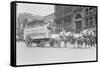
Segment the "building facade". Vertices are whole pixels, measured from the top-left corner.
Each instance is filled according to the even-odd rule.
[[[96,16],[97,18],[96,13],[97,9],[94,7],[89,7],[75,6],[62,6],[56,5],[55,8],[55,16],[56,30],[57,33],[61,32],[63,30],[67,31],[65,32],[72,31],[79,32],[85,29],[92,29],[96,30]]]
[[[82,7],[78,6],[73,8],[74,9],[73,12],[73,22],[74,26],[73,26],[77,33],[78,32],[79,32],[85,29],[91,29],[96,30],[97,21],[96,20],[97,14],[96,13],[97,9],[94,7]]]
[[[72,13],[73,7],[71,6],[62,6],[56,5],[55,8],[55,17],[56,31],[57,33],[61,32],[63,30],[67,31],[71,31],[72,29],[72,17],[73,17]]]

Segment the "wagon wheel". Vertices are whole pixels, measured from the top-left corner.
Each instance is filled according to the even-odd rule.
[[[61,41],[57,41],[57,45],[59,49],[61,46]]]
[[[43,47],[45,46],[45,41],[41,40],[40,42],[40,46]]]
[[[25,44],[28,48],[29,43],[26,39],[25,42]]]
[[[31,42],[27,40],[26,39],[25,43],[27,47],[32,47],[32,42]]]
[[[27,38],[26,36],[25,43],[27,47],[32,47],[32,39],[28,36]]]
[[[37,47],[40,47],[41,46],[40,42],[38,42],[36,43]]]
[[[54,42],[56,42],[52,39],[51,38],[49,42],[50,46],[50,47],[54,47]]]

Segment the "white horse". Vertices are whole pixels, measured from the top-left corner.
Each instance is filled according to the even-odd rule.
[[[85,30],[82,32],[84,37],[85,37],[85,45],[88,45],[90,47],[95,46],[96,42],[96,37],[94,32],[92,31],[94,30]]]
[[[79,45],[83,45],[82,41],[83,43],[83,34],[79,33],[74,33],[73,36],[73,44],[75,48],[75,43],[77,43],[77,47],[79,47]]]
[[[66,47],[68,46],[66,44],[69,43],[73,45],[74,42],[72,41],[74,41],[73,36],[74,32],[67,32],[63,35],[65,35],[65,40],[64,40]]]
[[[60,48],[62,40],[65,44],[64,46],[66,47],[66,42],[67,42],[66,38],[65,34],[66,35],[65,31],[63,31],[58,34],[51,34],[51,41],[55,43],[57,46],[58,47]]]
[[[54,45],[57,45],[57,47],[60,47],[60,42],[59,44],[60,39],[59,34],[51,34],[49,42],[51,47],[54,47]]]

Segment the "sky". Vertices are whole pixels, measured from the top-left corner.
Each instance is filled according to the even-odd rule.
[[[54,12],[54,5],[40,4],[35,4],[21,3],[17,3],[17,14],[22,13],[30,13],[34,15],[36,15],[45,16],[50,14]]]

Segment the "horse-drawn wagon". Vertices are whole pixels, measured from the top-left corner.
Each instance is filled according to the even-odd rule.
[[[96,39],[95,41],[96,36],[93,31],[94,30],[84,30],[79,33],[75,33],[73,30],[73,32],[69,31],[69,32],[62,31],[57,34],[55,32],[55,26],[53,24],[49,23],[45,23],[43,24],[33,25],[32,27],[28,27],[27,29],[27,26],[24,30],[24,39],[27,46],[32,46],[33,43],[37,44],[36,45],[36,47],[46,47],[47,42],[48,43],[50,47],[55,47],[56,44],[56,47],[61,47],[61,42],[63,41],[65,45],[63,46],[67,47],[67,43],[69,43],[75,47],[75,43],[77,43],[77,46],[78,48],[83,46],[83,44],[84,42],[86,47],[89,46],[90,47],[96,44]]]
[[[27,46],[32,46],[33,43],[35,43],[37,47],[44,47],[47,42],[48,44],[49,42],[50,46],[54,46],[54,40],[52,39],[51,41],[51,39],[53,36],[54,35],[50,32],[54,29],[53,28],[50,23],[45,23],[43,24],[33,25],[32,27],[28,27],[27,29],[27,26],[24,30],[24,39]]]

